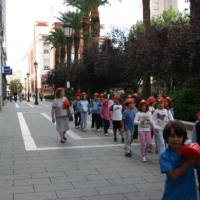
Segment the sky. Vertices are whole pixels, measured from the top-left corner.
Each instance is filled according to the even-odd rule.
[[[14,71],[20,69],[21,61],[24,55],[25,55],[29,48],[33,39],[33,26],[35,21],[56,21],[55,17],[59,17],[59,11],[63,12],[67,11],[72,8],[67,8],[66,5],[63,5],[63,0],[7,0],[6,3],[6,46],[8,58],[7,65],[11,67]],[[133,25],[136,21],[141,19],[141,10],[140,8],[141,0],[122,0],[120,3],[119,0],[110,0],[111,7],[108,5],[100,7],[99,11],[100,13],[100,22],[105,25],[105,30],[103,34],[110,31],[110,27],[114,25],[120,28],[124,27],[128,29]],[[181,12],[188,5],[184,3],[184,0],[178,0],[178,7]]]

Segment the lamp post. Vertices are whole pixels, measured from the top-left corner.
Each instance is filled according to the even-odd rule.
[[[35,60],[34,64],[35,70],[35,105],[38,105],[39,104],[38,100],[38,96],[37,85],[37,72],[38,64]]]
[[[25,82],[25,90],[24,99],[26,102],[26,77],[24,78]]]
[[[28,73],[27,72],[27,76],[28,86],[28,98],[27,102],[30,102],[29,95],[30,95],[29,86],[29,78],[30,74]]]
[[[67,92],[67,96],[70,102],[70,75],[71,59],[71,51],[70,38],[72,31],[72,27],[70,22],[66,22],[63,26],[64,32],[65,37],[66,35],[67,43],[67,67],[66,65],[67,69],[67,78],[66,82]]]

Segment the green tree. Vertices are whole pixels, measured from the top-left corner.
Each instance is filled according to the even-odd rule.
[[[17,79],[13,80],[10,82],[9,90],[13,93],[16,92],[18,93],[21,93],[23,88],[22,85],[22,83]]]
[[[70,22],[74,31],[74,43],[75,55],[74,60],[75,64],[78,64],[78,52],[80,43],[81,35],[82,24],[81,19],[82,21],[83,13],[80,11],[76,10],[76,12],[72,12],[70,11],[63,13],[60,12],[61,16],[57,18],[60,21],[64,24],[64,23],[69,22]]]
[[[55,58],[55,66],[57,66],[60,62],[62,66],[63,65],[65,61],[66,49],[66,38],[63,31],[59,28],[55,28],[55,30],[50,32],[50,35],[47,37],[45,41],[50,43],[53,46],[51,47],[56,49]]]

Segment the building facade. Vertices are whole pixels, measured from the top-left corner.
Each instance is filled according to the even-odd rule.
[[[7,89],[6,91],[7,85],[6,75],[2,73],[2,67],[5,66],[6,66],[6,61],[7,57],[6,52],[6,0],[0,0],[0,111],[2,108],[3,102],[7,95]]]
[[[150,10],[151,18],[154,17],[158,17],[162,14],[164,10],[167,10],[171,5],[174,10],[178,10],[178,0],[151,0],[150,3]]]

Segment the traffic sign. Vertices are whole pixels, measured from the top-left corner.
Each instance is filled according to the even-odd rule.
[[[10,66],[4,66],[2,70],[2,73],[6,73],[4,74],[9,73],[10,73],[10,69],[11,71]]]

